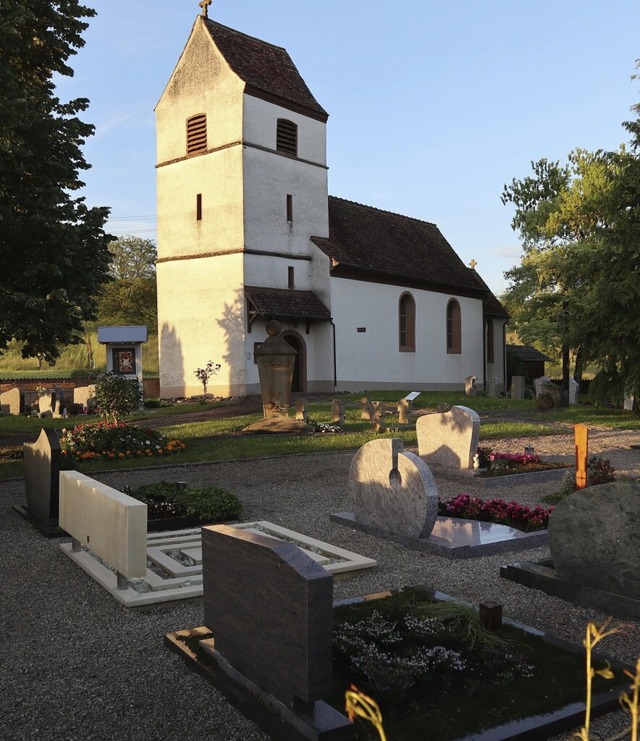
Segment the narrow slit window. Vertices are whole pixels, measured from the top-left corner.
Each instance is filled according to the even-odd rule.
[[[295,286],[295,282],[294,267],[292,266],[288,266],[288,288],[292,290]]]
[[[201,152],[206,151],[207,147],[207,135],[206,114],[198,114],[188,119],[186,124],[187,146],[187,154],[189,155]]]
[[[197,194],[196,199],[196,220],[198,221],[202,220],[202,194]]]
[[[277,132],[276,147],[277,151],[292,155],[297,156],[298,127],[295,123],[286,119],[277,119]]]
[[[461,354],[461,312],[459,303],[455,299],[451,299],[447,306],[446,322],[447,344],[447,353],[452,354]]]
[[[399,350],[402,352],[415,352],[415,319],[416,315],[415,306],[415,301],[410,293],[405,293],[400,297],[399,306]]]
[[[287,194],[286,199],[286,214],[287,222],[293,222],[293,199],[291,194]]]

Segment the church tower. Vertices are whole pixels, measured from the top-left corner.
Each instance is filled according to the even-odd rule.
[[[264,323],[276,317],[283,325],[285,337],[298,352],[296,390],[329,390],[332,386],[332,341],[328,258],[310,242],[310,236],[328,236],[328,203],[326,149],[326,113],[316,101],[285,50],[226,27],[206,17],[206,11],[195,22],[185,48],[156,107],[158,248],[157,275],[161,394],[164,398],[202,393],[194,371],[211,360],[222,365],[219,375],[211,378],[210,392],[222,396],[259,393],[255,345],[265,339]]]

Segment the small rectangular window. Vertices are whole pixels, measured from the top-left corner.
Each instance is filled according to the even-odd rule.
[[[287,222],[293,222],[293,200],[291,194],[287,194],[286,199],[286,212]]]
[[[288,288],[293,290],[295,282],[294,277],[294,267],[292,266],[288,266]]]
[[[202,220],[202,194],[197,194],[196,199],[196,218],[198,221]]]

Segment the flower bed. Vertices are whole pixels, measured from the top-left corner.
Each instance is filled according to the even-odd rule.
[[[576,647],[547,642],[544,637],[504,624],[493,633],[484,628],[474,608],[450,601],[437,602],[423,590],[409,588],[384,599],[374,599],[338,606],[334,612],[334,695],[330,701],[337,709],[344,705],[344,690],[353,684],[379,704],[387,737],[407,741],[423,741],[426,737],[444,741],[487,732],[486,738],[512,738],[523,728],[503,726],[527,718],[528,730],[537,729],[536,738],[547,738],[564,728],[539,728],[561,718],[553,716],[555,711],[584,699],[585,676],[583,651]],[[629,682],[616,672],[614,689],[596,673],[596,692],[607,691],[608,706],[616,707],[618,691]],[[358,740],[375,738],[370,725],[358,718],[355,735]],[[570,708],[576,727],[581,721],[582,709],[574,704]]]
[[[528,453],[506,453],[494,451],[489,448],[479,447],[474,460],[482,471],[478,476],[483,477],[492,477],[544,471],[561,469],[567,467],[562,464],[542,461],[539,455]]]
[[[532,508],[514,501],[508,502],[498,499],[491,499],[484,501],[478,497],[472,497],[467,494],[460,494],[455,497],[444,502],[439,502],[438,514],[443,516],[491,522],[509,526],[525,532],[531,532],[548,528],[549,515],[553,512],[553,507],[545,508],[539,505]]]
[[[69,430],[63,428],[60,443],[62,454],[67,460],[86,461],[98,460],[103,461],[170,455],[181,452],[185,446],[180,440],[167,438],[156,430],[120,423],[115,424],[100,422],[96,424],[80,424]]]

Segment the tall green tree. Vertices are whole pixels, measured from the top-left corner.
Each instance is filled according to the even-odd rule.
[[[115,280],[130,280],[144,278],[155,278],[156,269],[155,264],[157,256],[157,249],[153,240],[140,238],[130,235],[126,235],[110,243],[109,248],[111,255],[110,273]]]
[[[522,339],[540,345],[545,349],[557,348],[567,338],[576,355],[576,376],[580,376],[583,365],[589,361],[600,369],[595,389],[598,394],[616,398],[630,392],[640,394],[640,275],[640,119],[623,124],[632,137],[630,144],[615,151],[588,152],[577,150],[571,153],[566,166],[542,161],[533,164],[534,176],[514,181],[503,190],[503,202],[516,205],[513,227],[520,233],[524,253],[520,265],[504,274],[512,282],[504,297]],[[566,330],[562,322],[562,301],[569,303],[569,321]]]
[[[89,167],[80,148],[95,129],[77,116],[89,106],[85,97],[63,102],[55,94],[54,76],[73,76],[73,72],[67,61],[84,43],[82,35],[88,24],[83,19],[92,17],[96,12],[74,0],[0,0],[0,242],[0,353],[13,338],[23,343],[22,355],[54,362],[61,346],[80,341],[83,322],[95,318],[96,298],[101,284],[107,279],[110,256],[107,246],[110,238],[104,231],[108,208],[89,208],[77,193],[83,185],[78,174]]]

